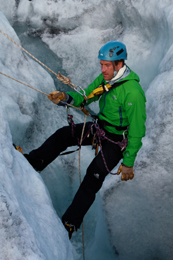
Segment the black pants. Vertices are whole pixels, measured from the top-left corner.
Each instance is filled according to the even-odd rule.
[[[82,222],[84,216],[94,201],[96,193],[98,192],[102,185],[105,178],[108,173],[106,169],[100,151],[97,156],[93,160],[89,166],[85,176],[71,204],[64,214],[62,218],[62,222],[67,222],[74,225],[78,229]],[[28,154],[25,154],[25,156],[32,166],[38,171],[42,170],[49,164],[63,151],[67,149],[67,147],[77,145],[77,137],[80,140],[83,124],[76,124],[74,131],[74,137],[72,134],[71,127],[67,126],[59,129],[51,136],[37,149],[32,151]],[[122,157],[122,153],[120,147],[117,145],[107,141],[108,140],[102,140],[102,147],[107,166],[111,170],[116,166]],[[118,135],[106,133],[109,138],[117,142],[123,139],[122,135]],[[93,136],[91,134],[86,137],[82,144],[83,145],[91,145],[92,140]],[[87,132],[91,123],[87,123],[85,129],[84,136]]]

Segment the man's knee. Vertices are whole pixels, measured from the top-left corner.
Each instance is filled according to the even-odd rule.
[[[35,158],[34,159],[31,155],[30,157],[30,154],[24,154],[25,157],[35,170],[39,172],[43,170],[45,167],[44,163],[43,165],[43,160]]]
[[[83,181],[84,185],[85,186],[89,188],[93,193],[97,193],[101,187],[106,176],[98,167],[94,167],[91,165],[90,165],[87,170],[86,176],[85,176]]]

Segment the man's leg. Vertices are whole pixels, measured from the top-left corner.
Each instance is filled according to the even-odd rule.
[[[102,185],[105,178],[108,173],[106,169],[100,152],[99,153],[94,159],[90,165],[87,170],[87,172],[71,204],[63,216],[62,215],[62,220],[64,224],[66,224],[64,223],[70,224],[75,227],[76,231],[80,226],[82,222],[84,216],[92,204],[94,202],[96,193],[98,192]],[[110,170],[112,170],[118,163],[122,157],[122,153],[119,146],[112,143],[108,143],[105,139],[102,143],[103,151],[106,162],[109,169]]]
[[[74,129],[74,138],[72,135],[72,131],[71,126],[67,126],[59,129],[44,142],[39,148],[32,151],[28,154],[23,154],[36,171],[41,171],[49,164],[63,151],[67,149],[67,147],[74,146],[78,144],[77,139],[78,137],[80,141],[80,139],[82,131],[83,125],[84,124],[77,124]],[[92,136],[90,134],[90,136],[86,138],[82,144],[83,145],[90,145],[91,143]],[[91,123],[90,122],[86,124],[84,134],[87,132],[89,127]]]

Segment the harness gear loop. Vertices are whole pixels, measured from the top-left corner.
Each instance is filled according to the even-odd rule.
[[[125,141],[126,138],[125,133],[129,131],[128,130],[129,126],[126,127],[128,128],[123,131],[123,138]]]
[[[84,107],[80,107],[82,112],[87,116],[91,116],[90,112]]]

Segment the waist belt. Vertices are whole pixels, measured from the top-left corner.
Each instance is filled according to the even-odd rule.
[[[128,126],[120,127],[122,126],[117,126],[113,125],[105,120],[102,120],[98,119],[98,123],[102,129],[103,128],[106,126],[110,126],[113,127],[118,131],[128,130],[129,124]]]

